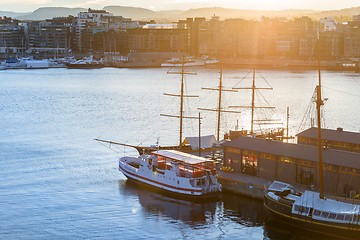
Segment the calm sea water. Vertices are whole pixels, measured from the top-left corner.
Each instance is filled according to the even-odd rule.
[[[178,119],[160,117],[160,113],[178,115],[178,99],[165,96],[162,93],[178,93],[180,86],[180,76],[166,74],[167,69],[105,69],[95,70],[72,70],[62,69],[1,71],[0,76],[0,178],[0,239],[244,239],[313,239],[313,235],[283,228],[278,224],[266,224],[266,215],[261,203],[247,198],[225,194],[220,201],[201,204],[172,199],[139,188],[127,182],[125,177],[117,171],[117,158],[126,154],[134,154],[129,149],[112,147],[100,144],[92,139],[97,137],[132,144],[154,144],[157,140],[161,145],[178,144]],[[316,72],[261,71],[257,78],[257,87],[265,86],[264,77],[275,90],[260,92],[267,101],[278,109],[271,116],[286,121],[286,107],[290,106],[290,132],[293,136],[299,130],[302,120],[311,118],[306,114],[317,79]],[[324,97],[329,98],[324,109],[325,123],[328,128],[342,127],[346,130],[359,131],[360,101],[360,89],[359,74],[349,73],[323,72]],[[198,115],[197,107],[216,108],[216,93],[200,87],[218,87],[218,72],[213,69],[196,69],[197,75],[186,77],[186,89],[189,94],[201,96],[185,104],[187,115]],[[242,78],[248,74],[248,70],[225,70],[224,75],[224,86],[229,87],[249,85],[250,81]],[[240,128],[249,128],[249,113],[243,110],[242,114],[224,116],[222,130],[234,129],[237,120]],[[224,102],[228,105],[250,105],[250,92],[227,93]],[[216,116],[211,112],[202,112],[202,134],[215,134]],[[197,121],[186,120],[184,136],[197,136]]]

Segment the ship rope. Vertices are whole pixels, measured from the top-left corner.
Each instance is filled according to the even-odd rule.
[[[310,127],[317,127],[315,126],[316,116],[316,107],[314,103],[316,102],[316,89],[315,89],[307,108],[298,128],[298,131],[296,132],[300,132]],[[326,119],[325,115],[326,111],[326,105],[323,105],[321,109],[321,116],[322,128],[326,128]]]
[[[232,88],[235,88],[241,85],[241,83],[243,83],[246,78],[252,73],[252,71],[248,71],[248,73],[237,82]],[[235,78],[237,78],[236,76]]]

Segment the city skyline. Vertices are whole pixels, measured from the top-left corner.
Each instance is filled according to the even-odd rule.
[[[251,0],[226,0],[224,1],[216,0],[156,0],[151,2],[144,0],[80,0],[76,1],[66,0],[14,0],[10,1],[0,0],[0,7],[1,11],[24,12],[31,12],[41,7],[51,7],[88,8],[101,9],[106,6],[126,6],[146,8],[157,11],[164,10],[186,10],[192,8],[217,7],[241,9],[252,10],[275,10],[298,9],[327,10],[333,10],[360,6],[360,0],[353,0],[335,1],[331,2],[324,0],[313,1],[311,0]]]

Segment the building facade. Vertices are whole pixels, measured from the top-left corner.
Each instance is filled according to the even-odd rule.
[[[286,143],[264,139],[249,137],[240,137],[235,140],[228,142],[224,144],[224,166],[231,167],[236,172],[246,175],[253,176],[270,181],[279,180],[304,188],[317,189],[319,185],[318,172],[318,147],[307,145]],[[323,163],[325,190],[326,193],[339,196],[353,197],[360,192],[360,153],[342,151],[328,148],[323,150]]]
[[[360,153],[360,133],[345,131],[341,128],[335,130],[327,129],[322,129],[321,132],[323,141],[323,145],[327,148],[336,149],[340,150]],[[297,143],[307,145],[317,146],[317,128],[313,127],[297,134]]]

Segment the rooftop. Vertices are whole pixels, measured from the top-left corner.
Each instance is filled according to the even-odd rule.
[[[311,161],[318,162],[318,151],[317,147],[308,145],[297,144],[291,143],[287,143],[252,137],[240,137],[232,141],[224,143],[223,146],[227,147],[231,147],[253,151],[263,153],[267,153],[280,156],[289,157],[297,159],[307,160]],[[360,169],[360,153],[350,152],[332,149],[323,149],[323,162],[329,164],[353,168]]]
[[[360,144],[360,133],[354,132],[345,131],[341,128],[336,129],[338,130],[328,129],[322,129],[321,134],[322,132],[322,139],[324,140],[340,142],[345,142],[349,143]],[[298,137],[317,138],[317,129],[315,126],[297,134]]]

